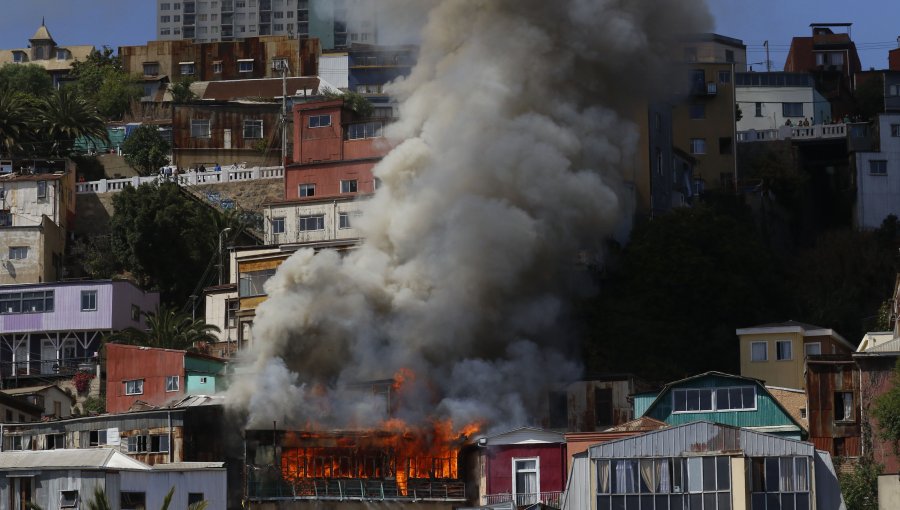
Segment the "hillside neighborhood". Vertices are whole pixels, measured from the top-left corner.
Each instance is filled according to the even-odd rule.
[[[885,50],[888,69],[864,69],[854,39],[867,27],[814,22],[790,40],[785,62],[756,62],[743,40],[686,26],[667,34],[641,25],[655,58],[638,58],[622,45],[601,56],[558,33],[559,20],[536,1],[502,2],[463,13],[450,2],[422,2],[429,19],[418,37],[404,39],[376,0],[156,0],[155,40],[112,48],[56,39],[46,20],[17,48],[0,49],[0,509],[172,509],[682,510],[883,510],[900,508],[900,48]],[[587,8],[611,17],[620,8],[598,4]],[[673,15],[671,5],[645,17]]]

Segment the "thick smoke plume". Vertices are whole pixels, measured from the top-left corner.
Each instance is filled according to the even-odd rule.
[[[408,0],[388,2],[378,19],[425,19],[418,62],[410,76],[389,90],[400,100],[400,119],[386,131],[397,146],[375,167],[383,187],[363,205],[359,224],[366,241],[350,254],[304,249],[292,255],[265,286],[270,298],[258,308],[245,372],[233,384],[229,399],[249,415],[249,427],[272,425],[352,428],[377,426],[388,417],[384,400],[350,388],[355,382],[392,378],[400,369],[406,381],[391,400],[392,416],[414,424],[430,418],[452,419],[457,426],[477,420],[488,426],[529,425],[545,406],[547,385],[579,376],[579,364],[566,358],[569,346],[558,322],[579,275],[576,262],[579,252],[597,252],[622,213],[618,195],[623,177],[633,170],[639,130],[633,120],[646,116],[647,100],[681,80],[667,64],[679,34],[702,30],[707,22],[703,3],[695,0]]]

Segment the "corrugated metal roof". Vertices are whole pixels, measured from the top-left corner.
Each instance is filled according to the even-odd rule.
[[[548,443],[565,443],[565,435],[562,433],[536,428],[528,427],[521,427],[512,430],[484,437],[490,445],[521,444]]]
[[[150,466],[134,459],[112,448],[94,448],[92,449],[67,449],[40,451],[26,451],[0,452],[0,470],[17,470],[57,468],[66,469],[79,468],[104,469],[152,470]]]
[[[812,444],[740,428],[703,421],[699,421],[609,442],[594,446],[589,449],[591,458],[626,458],[660,456],[679,456],[690,453],[723,452],[741,452],[749,456],[803,455],[812,456],[815,452]]]
[[[880,343],[875,343],[870,347],[861,352],[865,353],[893,353],[900,352],[900,337],[884,342]]]
[[[283,84],[280,78],[266,79],[234,80],[208,82],[202,93],[197,96],[204,100],[232,100],[251,97],[281,97],[283,93]],[[303,91],[311,91],[312,96],[318,94],[320,82],[319,77],[293,77],[286,80],[286,91],[289,96],[298,95],[304,95]]]
[[[643,416],[641,417],[630,421],[617,426],[611,427],[605,430],[604,432],[644,432],[656,430],[668,427],[668,424],[650,417]]]
[[[224,462],[174,462],[170,463],[166,463],[156,464],[151,468],[155,471],[184,471],[195,470],[218,469],[224,469]]]

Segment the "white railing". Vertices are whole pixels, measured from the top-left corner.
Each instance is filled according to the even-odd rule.
[[[258,167],[244,168],[239,167],[235,168],[223,168],[220,172],[212,171],[201,172],[191,171],[169,176],[159,175],[113,179],[103,179],[96,181],[76,183],[76,193],[98,193],[117,192],[129,186],[135,187],[146,183],[172,181],[182,186],[190,186],[219,183],[251,181],[255,180],[284,178],[284,167]]]
[[[513,501],[517,507],[522,506],[540,503],[556,508],[560,508],[562,491],[552,491],[551,492],[529,493],[518,493],[514,495],[509,493],[484,495],[483,500],[483,505],[491,505]]]
[[[781,140],[790,139],[803,140],[844,138],[847,134],[847,129],[846,124],[820,124],[809,126],[782,126],[776,129],[754,130],[755,129],[737,132],[737,142],[743,142]]]

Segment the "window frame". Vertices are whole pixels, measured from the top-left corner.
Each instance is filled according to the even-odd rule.
[[[207,139],[211,139],[211,124],[210,119],[190,119],[190,138]]]
[[[358,193],[358,179],[341,179],[340,182],[340,193],[343,194]]]
[[[298,216],[298,232],[316,232],[325,230],[324,213],[314,214]],[[313,228],[309,228],[311,222],[314,222]]]
[[[254,61],[251,59],[238,59],[238,73],[252,73],[254,70]]]
[[[834,391],[833,422],[843,424],[856,422],[856,400],[852,391]],[[846,395],[849,395],[850,399],[850,405],[849,407],[850,415],[849,418],[845,412],[848,409],[846,405]],[[842,396],[839,407],[837,398],[838,394]],[[841,409],[841,418],[838,417],[838,410]]]
[[[804,104],[801,102],[782,102],[782,117],[787,118],[804,118]],[[793,109],[799,107],[799,113],[794,112]]]
[[[243,119],[242,133],[244,139],[262,139],[264,136],[264,125],[262,119]]]
[[[126,396],[139,395],[143,395],[144,379],[133,379],[131,380],[124,380],[123,382]]]
[[[24,260],[28,258],[29,246],[9,246],[8,251],[8,260]]]
[[[85,312],[90,312],[98,310],[97,289],[91,290],[82,290],[80,293],[80,311]],[[87,307],[86,304],[85,299],[87,299]]]
[[[176,375],[166,376],[166,383],[165,392],[176,392],[180,391],[180,376]]]
[[[36,190],[38,200],[39,199],[43,199],[47,198],[48,192],[48,182],[45,180],[38,180]]]
[[[765,362],[769,361],[768,356],[768,341],[754,341],[750,343],[750,362]],[[754,351],[753,346],[761,344],[765,346],[762,359],[755,359]]]
[[[793,361],[793,353],[792,340],[775,340],[776,353],[776,357],[775,361]],[[788,356],[783,358],[780,346],[784,344],[788,345]]]
[[[511,469],[512,473],[511,494],[517,506],[538,503],[541,491],[540,466],[540,457],[513,457],[511,460]],[[533,493],[519,493],[517,485],[517,475],[520,473],[534,473],[536,484],[536,491]],[[518,463],[530,462],[532,461],[535,463],[534,468],[517,468]],[[526,498],[520,499],[520,494],[526,496]],[[532,498],[527,497],[533,494]]]
[[[285,232],[286,222],[286,216],[275,217],[271,218],[272,234],[282,234]]]
[[[146,492],[130,491],[120,491],[120,506],[121,510],[134,510],[146,508]],[[127,501],[126,502],[126,494],[127,495]]]
[[[807,358],[812,355],[822,355],[822,342],[808,342],[804,344],[804,356]],[[810,354],[809,348],[815,345],[818,349],[819,353]]]
[[[690,138],[690,149],[692,155],[706,155],[706,138]]]
[[[330,127],[332,121],[331,114],[322,114],[318,115],[311,115],[307,117],[307,128],[312,129]]]
[[[313,197],[316,196],[316,183],[299,183],[298,186],[298,197],[303,198]]]
[[[59,508],[78,508],[79,504],[79,490],[59,490]],[[66,497],[68,492],[68,497]]]
[[[869,175],[876,176],[888,176],[887,160],[877,159],[872,159],[868,160],[869,164]]]

